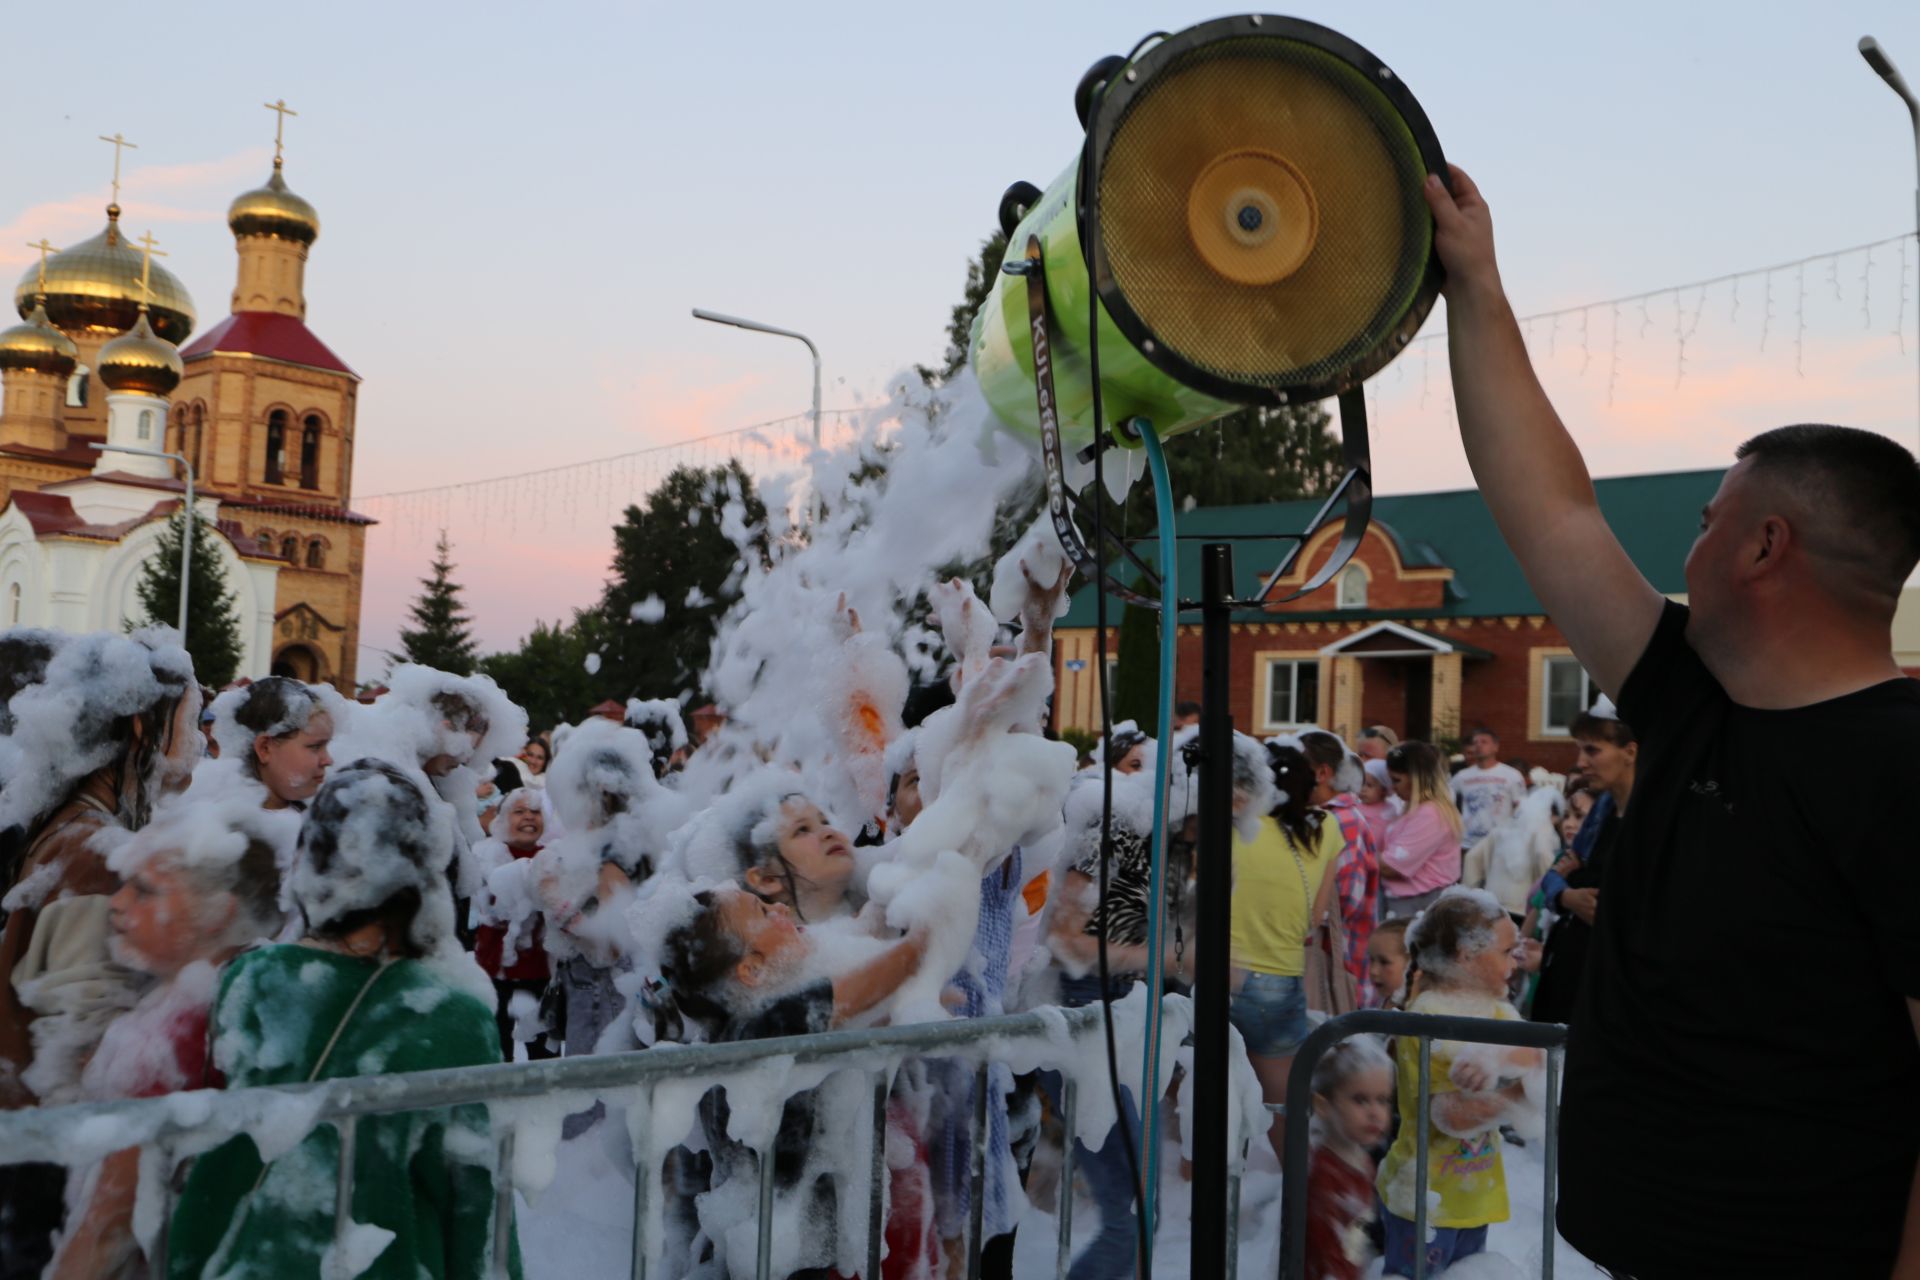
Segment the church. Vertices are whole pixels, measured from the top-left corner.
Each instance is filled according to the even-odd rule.
[[[305,269],[321,225],[315,208],[287,186],[279,130],[269,181],[233,199],[226,218],[236,244],[237,272],[228,315],[196,337],[198,314],[186,287],[159,263],[151,235],[131,239],[120,220],[117,135],[114,190],[101,233],[59,252],[42,239],[40,261],[22,277],[13,299],[23,323],[0,333],[0,624],[115,631],[142,613],[135,593],[140,571],[188,493],[179,463],[156,454],[181,454],[192,468],[195,518],[209,523],[241,624],[242,676],[281,674],[354,692],[367,519],[350,508],[358,375],[306,326]]]

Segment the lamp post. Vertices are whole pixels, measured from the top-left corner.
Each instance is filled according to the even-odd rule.
[[[813,444],[817,450],[821,443],[821,364],[819,352],[813,341],[804,334],[747,319],[725,315],[695,307],[691,312],[695,318],[724,325],[795,339],[805,344],[812,356],[813,372],[812,407],[812,424]]]
[[[89,445],[93,450],[118,452],[170,459],[180,463],[185,479],[185,498],[183,536],[181,552],[181,578],[178,627],[184,642],[188,627],[189,577],[195,518],[193,469],[187,458],[182,454],[122,445],[97,443]]]
[[[1915,211],[1915,234],[1920,239],[1920,100],[1906,83],[1898,70],[1873,36],[1861,37],[1858,46],[1859,52],[1868,64],[1903,100],[1909,113],[1914,135],[1916,167]]]

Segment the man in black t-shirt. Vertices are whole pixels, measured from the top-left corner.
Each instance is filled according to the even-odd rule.
[[[1557,1221],[1565,1238],[1611,1273],[1641,1280],[1712,1276],[1920,1280],[1920,917],[1920,845],[1896,804],[1920,792],[1920,682],[1905,678],[1892,657],[1891,623],[1902,587],[1920,559],[1920,467],[1903,447],[1875,434],[1822,425],[1781,428],[1746,443],[1707,509],[1685,569],[1690,608],[1664,601],[1630,561],[1601,515],[1584,462],[1538,382],[1499,277],[1486,201],[1457,168],[1449,190],[1429,179],[1438,253],[1446,268],[1451,362],[1464,444],[1482,493],[1531,585],[1587,669],[1641,736],[1635,789],[1605,867],[1585,981],[1567,1052]],[[1888,745],[1844,797],[1808,761],[1811,749],[1868,738]]]

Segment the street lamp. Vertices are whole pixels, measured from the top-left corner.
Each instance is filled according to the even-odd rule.
[[[821,444],[821,364],[819,352],[812,340],[799,332],[776,327],[751,320],[726,315],[694,307],[691,314],[698,319],[759,332],[796,339],[805,344],[812,356],[813,369],[812,420],[813,445],[817,450]]]
[[[1916,159],[1915,226],[1916,237],[1920,237],[1920,103],[1888,56],[1871,35],[1861,37],[1858,46],[1859,52],[1868,64],[1900,97],[1907,107],[1913,127]]]
[[[184,642],[188,630],[189,576],[195,517],[193,468],[187,458],[181,454],[116,444],[95,443],[89,445],[95,451],[109,451],[170,459],[180,463],[185,479],[184,527],[181,554],[181,578],[178,627]]]

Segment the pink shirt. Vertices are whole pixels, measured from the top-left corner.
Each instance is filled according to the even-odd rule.
[[[1389,825],[1380,865],[1382,883],[1389,897],[1414,897],[1458,882],[1462,867],[1461,843],[1437,805],[1429,800]]]

